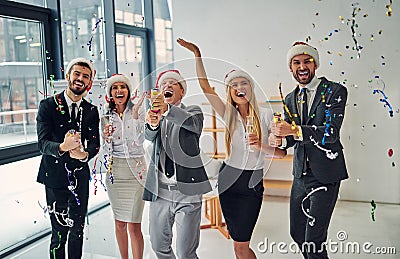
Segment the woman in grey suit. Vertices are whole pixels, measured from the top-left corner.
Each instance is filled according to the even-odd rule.
[[[287,153],[283,150],[273,148],[268,145],[268,131],[270,123],[273,119],[272,110],[259,108],[254,92],[254,82],[251,76],[243,70],[232,70],[226,76],[224,81],[227,96],[226,105],[210,85],[203,65],[199,48],[194,44],[178,38],[178,43],[195,54],[197,75],[201,88],[218,115],[222,117],[226,124],[225,141],[227,156],[218,176],[218,190],[222,210],[230,235],[234,241],[234,249],[236,258],[256,258],[253,250],[249,247],[251,236],[255,226],[261,207],[264,188],[262,180],[263,176],[264,158],[266,153],[281,157]],[[249,119],[248,115],[254,118],[253,131],[249,133],[245,126]]]

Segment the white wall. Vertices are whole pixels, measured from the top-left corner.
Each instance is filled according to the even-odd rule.
[[[199,45],[204,56],[218,59],[235,64],[251,73],[261,86],[261,90],[269,96],[278,94],[278,83],[283,82],[283,92],[287,93],[296,86],[289,73],[286,58],[287,51],[295,41],[304,41],[310,35],[310,43],[319,49],[321,66],[317,71],[317,76],[324,76],[334,81],[344,82],[349,91],[349,96],[342,136],[350,179],[343,182],[340,195],[340,199],[368,201],[373,199],[378,202],[400,203],[400,116],[399,112],[400,102],[399,81],[397,75],[400,65],[399,43],[400,5],[398,1],[393,1],[391,17],[386,16],[386,5],[390,1],[360,1],[360,10],[355,17],[358,26],[356,30],[358,43],[363,46],[360,60],[353,49],[354,45],[350,28],[353,9],[351,1],[343,0],[289,0],[285,1],[247,0],[173,0],[172,5],[174,38],[182,37]],[[207,72],[211,78],[222,80],[226,72],[233,66],[220,61],[206,62]],[[373,95],[372,90],[381,86],[375,76],[379,76],[386,84],[385,92],[395,111],[393,119],[389,117],[388,111],[379,100],[381,96],[377,94]],[[180,63],[176,67],[182,70],[184,76],[193,77],[195,68],[193,61]],[[175,43],[175,61],[189,58],[193,55]],[[193,79],[189,84],[188,96],[199,94],[199,86]],[[221,85],[216,83],[217,91],[223,95],[224,89]],[[388,151],[391,147],[395,154],[389,158]],[[193,98],[189,101],[195,100],[201,102],[201,98]],[[344,17],[344,24],[338,17]],[[265,98],[259,95],[259,102]]]

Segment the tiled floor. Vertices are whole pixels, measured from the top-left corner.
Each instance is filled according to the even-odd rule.
[[[330,258],[400,258],[400,205],[378,204],[375,213],[376,222],[371,220],[371,205],[366,203],[339,201],[336,207],[329,232]],[[251,245],[258,258],[303,258],[298,254],[294,254],[288,229],[288,198],[266,196],[263,205],[262,209],[252,240]],[[85,231],[86,239],[84,245],[84,258],[102,259],[119,258],[118,250],[113,231],[112,215],[109,207],[90,216],[90,222]],[[201,233],[201,239],[197,254],[201,258],[214,259],[234,258],[232,240],[225,239],[216,229],[203,229]],[[49,236],[6,258],[19,258],[23,259],[42,258],[48,258],[47,253],[49,242]],[[148,208],[146,204],[142,228],[145,240],[145,258],[155,258],[150,246],[148,231]],[[379,255],[373,252],[376,248],[387,251],[389,247],[395,247],[397,254]],[[341,243],[337,238],[345,238]],[[279,249],[277,244],[282,242]],[[360,251],[356,252],[359,245]],[[367,254],[368,250],[372,252]],[[266,243],[268,248],[266,251]]]

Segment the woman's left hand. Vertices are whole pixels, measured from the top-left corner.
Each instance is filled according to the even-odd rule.
[[[258,150],[262,149],[261,148],[261,143],[259,139],[255,133],[252,133],[248,134],[248,144],[252,147]]]
[[[132,114],[134,119],[138,119],[139,117],[139,116],[138,112],[140,107],[142,106],[144,99],[147,95],[147,94],[148,93],[144,92],[138,101],[134,106],[132,110]]]

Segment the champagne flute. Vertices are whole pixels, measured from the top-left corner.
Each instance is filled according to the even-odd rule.
[[[160,111],[157,109],[158,110],[154,109],[152,102],[153,103],[156,98],[157,100],[157,98],[160,94],[160,92],[158,88],[152,88],[151,91],[151,111],[155,112],[153,113],[157,113]]]
[[[254,116],[246,116],[246,129],[247,141],[249,141],[249,134],[254,133]],[[250,152],[254,152],[253,148],[250,147],[250,144],[249,147],[248,151]]]
[[[101,128],[103,131],[104,134],[104,130],[107,129],[110,135],[107,137],[106,138],[108,141],[112,139],[112,134],[113,130],[112,126],[113,127],[111,123],[111,116],[113,115],[107,114],[106,114],[101,117]]]

